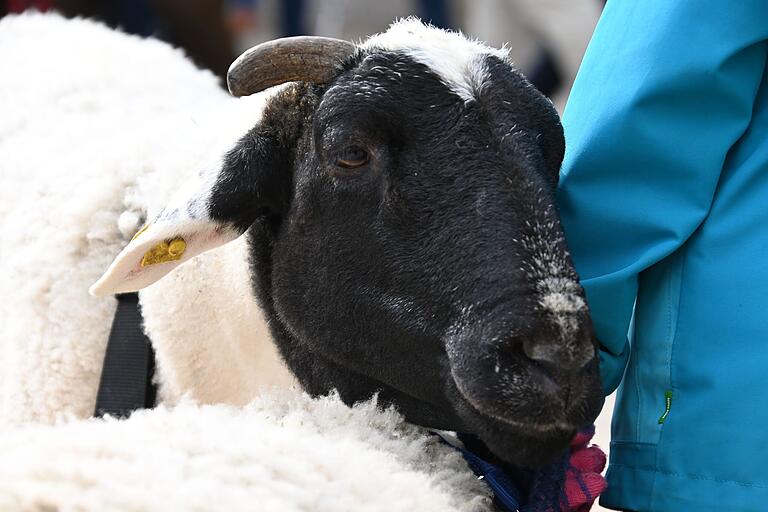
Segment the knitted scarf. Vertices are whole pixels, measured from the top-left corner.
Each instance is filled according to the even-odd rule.
[[[473,435],[458,435],[465,447],[454,447],[461,452],[473,472],[486,482],[494,493],[496,504],[506,512],[588,512],[597,498],[605,489],[607,484],[601,474],[606,462],[606,455],[595,445],[588,445],[595,431],[593,426],[579,432],[571,442],[569,450],[557,461],[541,469],[535,470],[522,470],[499,466],[484,460],[473,451],[482,444]]]

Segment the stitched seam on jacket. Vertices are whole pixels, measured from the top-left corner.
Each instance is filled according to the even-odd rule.
[[[669,340],[667,356],[667,373],[669,388],[674,394],[675,388],[672,376],[672,361],[675,350],[675,343],[679,328],[679,312],[682,301],[684,272],[687,259],[687,247],[684,245],[680,250],[679,258],[681,259],[680,264],[679,277],[671,273],[668,277],[667,289],[668,319],[668,332]],[[663,452],[664,423],[658,425],[659,431],[655,453],[655,464],[658,468],[660,458]],[[655,472],[651,488],[650,499],[649,501],[652,509],[656,498],[656,489],[657,479],[656,477],[659,472]],[[673,278],[677,281],[677,301],[676,310],[673,311],[671,298]],[[672,315],[675,315],[674,326],[674,332],[672,332]]]
[[[729,484],[764,489],[768,489],[768,484],[759,484],[729,480],[720,479],[699,475],[666,471],[664,470],[647,466],[635,466],[627,464],[617,463],[611,463],[611,467],[621,467],[641,471],[649,471],[655,473],[671,476],[686,478],[692,480],[717,482],[718,483]]]
[[[635,391],[637,399],[637,415],[635,429],[635,441],[640,442],[641,438],[642,415],[643,405],[641,388],[640,383],[640,377],[642,374],[639,368],[635,368],[635,373],[634,377],[635,385]],[[637,338],[634,332],[632,335],[635,342]],[[630,360],[631,363],[636,365],[640,363]],[[630,346],[630,358],[632,358],[632,352]],[[635,351],[635,360],[637,357],[637,348]]]
[[[618,440],[616,441],[611,441],[610,444],[611,446],[615,445],[620,446],[636,446],[651,447],[655,447],[659,445],[656,443],[642,442],[622,441]]]
[[[685,272],[687,263],[687,244],[685,250],[681,256],[682,258],[680,270],[678,299],[677,302],[677,317],[675,324],[675,330],[670,347],[669,360],[669,388],[673,393],[677,394],[678,388],[675,383],[673,360],[674,360],[676,344],[675,342],[678,336],[680,326],[679,318],[683,295],[683,284],[685,276]],[[701,225],[706,221],[706,216],[705,218]],[[659,441],[661,444],[661,435]]]

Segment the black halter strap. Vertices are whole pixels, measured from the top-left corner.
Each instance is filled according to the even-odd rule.
[[[95,416],[100,417],[107,414],[119,417],[125,417],[135,410],[154,407],[156,398],[156,386],[152,381],[155,365],[155,355],[149,339],[142,330],[143,320],[139,304],[137,292],[117,295],[118,304],[108,341],[96,402]]]

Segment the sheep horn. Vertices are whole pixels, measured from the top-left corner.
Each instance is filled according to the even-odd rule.
[[[231,94],[238,97],[257,93],[270,87],[291,81],[302,81],[314,83],[325,83],[332,79],[339,71],[340,64],[355,52],[357,46],[347,41],[332,38],[312,36],[298,36],[278,39],[259,44],[247,50],[233,62],[228,71],[227,80],[229,90]]]

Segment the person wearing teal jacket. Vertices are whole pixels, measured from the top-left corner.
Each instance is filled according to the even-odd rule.
[[[567,148],[558,196],[565,232],[591,308],[596,334],[602,346],[601,369],[606,394],[620,385],[613,420],[608,487],[600,502],[607,507],[634,511],[717,512],[768,512],[768,70],[768,0],[608,0],[575,82],[563,119]]]

